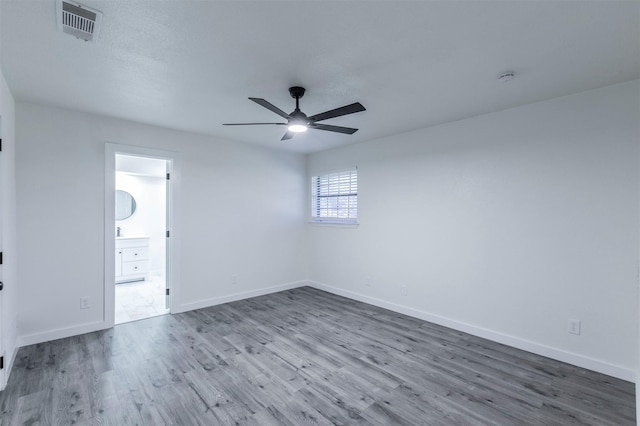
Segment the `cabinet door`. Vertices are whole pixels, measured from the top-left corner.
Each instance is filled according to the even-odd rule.
[[[122,276],[122,249],[116,249],[115,262],[115,275],[116,279],[121,276]]]

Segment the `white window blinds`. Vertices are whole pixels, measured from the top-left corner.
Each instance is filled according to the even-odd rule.
[[[357,170],[352,170],[322,175],[312,177],[312,220],[316,222],[334,222],[355,223],[357,220]]]

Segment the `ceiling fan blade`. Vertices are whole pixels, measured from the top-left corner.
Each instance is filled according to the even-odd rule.
[[[228,126],[251,125],[285,125],[288,123],[223,123],[223,125]]]
[[[312,129],[322,130],[335,132],[347,134],[351,134],[355,133],[359,129],[346,127],[329,125],[321,124],[313,124],[309,127]]]
[[[264,107],[286,119],[290,119],[290,115],[286,113],[272,104],[265,100],[260,98],[253,98],[249,97],[249,99]]]
[[[288,131],[283,135],[283,136],[281,140],[282,141],[290,139],[294,136],[294,132]]]
[[[310,121],[314,122],[326,120],[332,118],[359,112],[367,110],[358,102],[352,104],[348,105],[332,110],[321,113],[308,117]]]

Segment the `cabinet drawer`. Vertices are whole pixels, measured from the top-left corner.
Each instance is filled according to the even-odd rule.
[[[122,264],[122,276],[133,275],[146,274],[147,270],[147,261],[138,261],[136,262],[127,262]]]
[[[148,259],[148,247],[137,247],[135,248],[128,248],[122,249],[122,261],[125,262],[144,260]]]

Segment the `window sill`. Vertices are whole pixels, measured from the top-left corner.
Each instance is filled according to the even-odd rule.
[[[349,228],[357,228],[359,227],[359,223],[355,222],[323,221],[309,221],[308,223],[313,226],[326,227]]]

